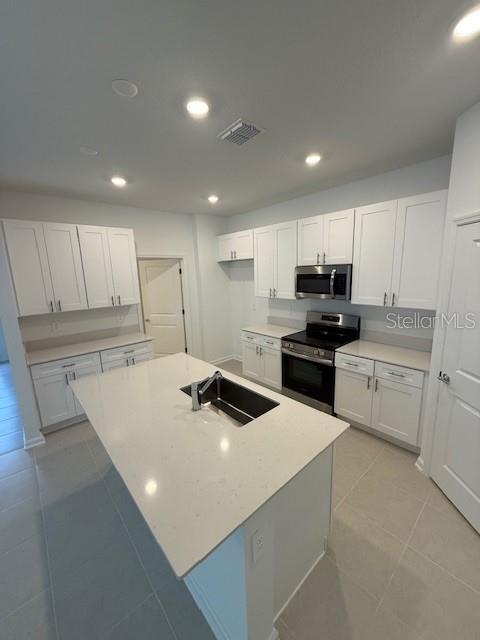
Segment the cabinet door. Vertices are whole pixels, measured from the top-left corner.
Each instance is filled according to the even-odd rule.
[[[239,232],[235,234],[233,241],[234,259],[253,259],[253,230],[244,230],[246,231]]]
[[[323,215],[324,223],[324,251],[326,264],[348,264],[352,263],[353,255],[354,212],[354,209],[346,210]]]
[[[125,358],[124,358],[113,361],[107,362],[102,362],[102,371],[105,372],[114,369],[121,368],[125,367],[129,365],[129,359]]]
[[[244,375],[254,379],[260,379],[262,376],[262,364],[258,346],[250,343],[243,342],[242,346],[243,358],[243,368],[242,370]]]
[[[413,445],[417,444],[421,405],[422,389],[408,385],[387,380],[375,378],[375,391],[373,395],[372,428]]]
[[[56,306],[56,311],[73,311],[87,308],[86,292],[76,225],[57,223],[43,223],[46,247]]]
[[[233,238],[231,234],[224,235],[218,236],[217,243],[218,241],[218,250],[217,261],[229,261],[233,260]]]
[[[108,230],[104,227],[83,225],[78,227],[78,231],[84,272],[88,304],[88,308],[97,308],[113,306],[115,303],[112,272],[109,248],[108,235]]]
[[[295,267],[297,263],[297,223],[294,221],[281,224],[275,226],[274,263],[275,270],[274,273],[274,298],[295,299]]]
[[[78,379],[90,375],[95,374],[102,373],[102,368],[100,362],[93,365],[85,367],[81,367],[75,368],[73,373],[74,379]],[[81,415],[85,413],[81,405],[74,395],[75,407],[76,415]]]
[[[397,223],[392,291],[392,304],[407,308],[436,309],[443,234],[445,219],[447,190],[402,199],[398,201]]]
[[[254,230],[254,266],[255,296],[262,297],[271,297],[274,286],[274,259],[275,235],[273,226],[272,227],[259,228]],[[292,279],[294,277],[292,272]]]
[[[133,229],[108,228],[109,246],[111,261],[115,300],[115,304],[126,305],[136,304],[140,303],[139,292],[138,273],[134,240]]]
[[[74,396],[69,384],[69,373],[61,373],[34,380],[34,384],[43,427],[73,418],[77,415],[77,409]]]
[[[352,303],[357,304],[380,305],[389,304],[392,278],[394,244],[395,246],[396,200],[355,209],[354,251],[352,281]]]
[[[334,409],[335,413],[350,419],[360,424],[370,425],[371,421],[372,410],[373,378],[369,376],[336,368],[335,376],[335,398]]]
[[[32,222],[16,220],[4,220],[3,222],[10,265],[16,294],[19,316],[23,316],[48,313],[52,311],[54,298],[43,231],[43,226],[41,222]]]
[[[317,216],[298,220],[298,265],[303,266],[323,264],[324,258],[324,216]]]
[[[281,360],[281,351],[267,347],[262,346],[261,348],[262,375],[263,381],[274,388],[281,389],[282,383]]]

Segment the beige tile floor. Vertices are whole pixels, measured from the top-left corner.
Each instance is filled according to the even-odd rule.
[[[453,506],[433,482],[418,472],[414,465],[416,456],[357,429],[351,428],[337,441],[335,465],[335,502],[334,521],[327,554],[319,563],[282,615],[277,625],[282,640],[480,640],[480,537]],[[227,370],[241,374],[240,362],[230,361],[221,365]]]

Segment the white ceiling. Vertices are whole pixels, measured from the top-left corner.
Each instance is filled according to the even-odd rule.
[[[0,10],[0,187],[40,191],[175,212],[238,213],[450,152],[455,118],[480,98],[480,40],[454,47],[448,37],[453,23],[469,6],[459,0],[213,0],[7,0]],[[241,147],[218,140],[215,135],[239,116],[265,128],[267,132]],[[188,118],[183,107],[186,98],[197,93],[207,97],[212,106],[208,120],[199,122]],[[140,93],[135,99],[120,98],[110,90],[114,78],[127,78],[139,85]],[[132,182],[124,191],[113,188],[107,178],[116,172],[126,176]],[[303,163],[306,153],[318,150],[325,158],[314,170]],[[80,146],[99,149],[97,158],[80,154]],[[214,191],[222,200],[213,208],[205,198]]]

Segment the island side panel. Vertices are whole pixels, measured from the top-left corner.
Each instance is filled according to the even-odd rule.
[[[331,522],[333,451],[332,444],[271,499],[272,514],[274,526],[274,610],[276,619],[317,562],[324,555]]]

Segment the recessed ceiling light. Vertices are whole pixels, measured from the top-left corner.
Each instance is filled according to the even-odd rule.
[[[207,102],[202,98],[197,97],[189,100],[186,104],[186,108],[190,115],[194,118],[199,119],[203,118],[207,116],[210,108]]]
[[[208,196],[208,200],[211,204],[215,204],[218,202],[219,198],[217,195],[213,194]]]
[[[111,183],[115,186],[121,188],[125,187],[127,183],[126,179],[124,177],[120,176],[112,176],[111,179]]]
[[[95,149],[90,147],[82,146],[79,149],[82,154],[90,156],[95,156],[99,155],[99,154],[98,150]]]
[[[132,98],[138,95],[138,86],[131,82],[125,79],[115,79],[112,83],[112,88],[115,93],[120,96],[125,97]]]
[[[319,163],[321,159],[321,155],[317,153],[311,153],[313,154],[309,154],[305,159],[305,162],[308,166],[313,167],[317,165]]]
[[[453,33],[454,40],[462,41],[466,41],[471,39],[480,33],[480,6],[468,12],[463,18],[461,18],[454,28]]]

